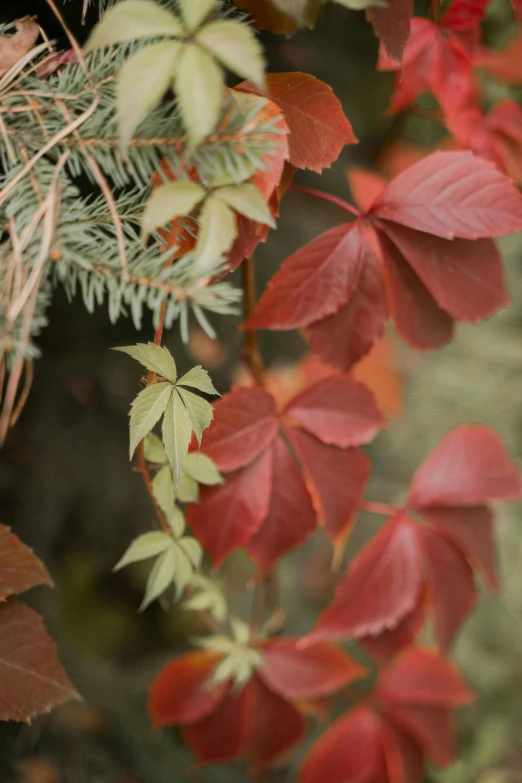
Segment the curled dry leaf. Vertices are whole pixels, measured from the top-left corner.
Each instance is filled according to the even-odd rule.
[[[4,75],[12,66],[28,52],[35,43],[39,35],[39,28],[33,16],[26,16],[15,21],[16,34],[9,36],[4,36],[0,37],[0,76]]]

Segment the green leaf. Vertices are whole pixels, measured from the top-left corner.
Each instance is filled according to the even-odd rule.
[[[171,512],[166,513],[167,520],[176,538],[178,538],[182,536],[185,530],[185,519],[183,513],[179,507],[175,503],[170,511]]]
[[[177,376],[177,371],[174,359],[166,347],[158,346],[151,342],[147,344],[137,344],[136,346],[120,347],[113,349],[127,354],[138,361],[150,371],[154,372],[175,384]]]
[[[190,586],[194,593],[191,597],[184,602],[183,608],[194,611],[208,611],[215,620],[219,623],[223,623],[226,619],[228,612],[227,604],[221,588],[218,583],[205,577],[200,574],[194,574],[190,581]]]
[[[242,647],[236,647],[230,654],[219,662],[214,669],[212,677],[212,681],[216,683],[225,682],[232,679],[236,687],[243,687],[251,678],[255,670],[262,662],[262,657],[259,651],[252,648]]]
[[[224,481],[213,460],[205,454],[198,452],[192,452],[187,455],[183,467],[185,473],[199,483],[210,486],[224,483]]]
[[[183,471],[180,477],[176,490],[176,496],[179,501],[183,503],[197,502],[199,499],[199,488],[197,482]]]
[[[117,83],[116,98],[121,146],[127,146],[137,126],[160,101],[171,84],[175,66],[180,52],[181,44],[171,40],[157,43],[144,47],[129,57],[122,67]]]
[[[169,400],[172,395],[172,386],[166,382],[150,385],[140,392],[132,404],[130,415],[130,457],[131,459],[137,446],[147,433],[153,428],[167,408]]]
[[[264,82],[264,60],[262,47],[251,28],[245,24],[230,20],[220,20],[207,25],[196,34],[196,41],[213,55],[220,60],[223,65],[244,78],[252,81],[262,89]]]
[[[380,7],[384,8],[388,6],[387,0],[333,0],[338,4],[350,9],[355,10],[364,10],[371,7]]]
[[[320,11],[326,0],[271,0],[274,6],[279,10],[285,13],[301,27],[313,28]]]
[[[172,545],[172,539],[166,532],[149,532],[140,536],[133,541],[123,556],[114,567],[112,571],[117,571],[130,564],[154,557],[166,551]]]
[[[222,200],[236,211],[249,218],[259,223],[265,224],[273,228],[275,227],[275,222],[268,206],[260,192],[253,184],[247,183],[238,185],[225,187],[219,189],[214,192],[214,197]]]
[[[205,197],[205,191],[199,184],[188,182],[173,182],[158,187],[152,194],[146,203],[142,219],[142,235],[146,236],[157,227],[162,226],[179,217],[189,215],[200,201]]]
[[[237,225],[235,213],[221,200],[210,196],[205,202],[200,217],[200,228],[199,237],[196,249],[196,265],[202,272],[210,268],[224,255],[229,251],[237,235]]]
[[[123,0],[108,11],[94,28],[84,49],[89,52],[97,48],[128,41],[136,39],[171,36],[182,36],[184,31],[179,19],[171,12],[148,0]]]
[[[145,438],[144,443],[144,454],[146,461],[160,465],[165,464],[168,460],[162,443],[158,436],[153,433],[149,433]]]
[[[159,506],[166,515],[170,514],[175,506],[175,497],[171,466],[167,464],[159,470],[152,480],[152,486],[155,498]]]
[[[182,388],[178,388],[177,391],[181,396],[185,405],[193,429],[200,445],[203,431],[210,426],[213,416],[213,410],[212,405],[202,398]]]
[[[142,603],[140,607],[140,612],[145,609],[158,597],[162,594],[175,579],[177,562],[176,553],[176,543],[171,539],[169,548],[162,554],[157,559],[150,573],[147,583],[145,595]]]
[[[174,80],[174,87],[185,126],[192,146],[196,146],[205,136],[209,135],[214,128],[218,119],[223,95],[223,75],[221,69],[208,54],[194,43],[185,47],[179,59]]]
[[[198,365],[185,374],[177,381],[177,385],[193,387],[204,393],[221,396],[214,387],[207,371],[202,368],[202,366]]]
[[[193,570],[199,570],[203,556],[203,550],[201,544],[195,538],[185,537],[180,540],[179,545],[192,566]]]
[[[192,32],[200,26],[200,25],[206,18],[215,5],[215,0],[180,0],[180,7],[181,13],[185,26],[189,32]]]
[[[163,421],[162,430],[163,443],[172,469],[175,487],[178,484],[182,470],[182,465],[187,454],[192,434],[192,425],[186,408],[178,393],[175,389],[167,407]]]

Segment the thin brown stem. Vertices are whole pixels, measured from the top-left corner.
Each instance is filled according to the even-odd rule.
[[[316,189],[295,185],[291,185],[290,190],[303,193],[320,199],[335,204],[356,217],[360,217],[362,213],[358,209],[342,199],[332,194]]]

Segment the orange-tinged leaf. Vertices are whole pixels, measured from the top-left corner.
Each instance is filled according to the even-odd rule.
[[[477,48],[474,57],[474,65],[483,68],[498,81],[509,84],[518,85],[522,84],[522,31],[520,31],[510,39],[506,46],[499,50],[488,48],[483,49]]]
[[[219,654],[209,650],[202,650],[183,655],[173,660],[163,667],[150,685],[147,706],[148,712],[154,728],[161,728],[171,725],[186,725],[197,722],[216,710],[226,696],[230,686],[226,683],[210,684],[212,670],[220,658]]]
[[[369,212],[374,202],[384,189],[386,185],[386,180],[373,172],[354,166],[350,166],[347,171],[347,178],[353,200],[362,211]]]
[[[0,606],[0,721],[14,721],[30,723],[35,716],[49,712],[55,707],[65,702],[79,697],[66,675],[57,657],[55,644],[50,637],[40,616],[34,610],[11,598]]]
[[[389,0],[386,7],[372,7],[367,10],[367,16],[373,27],[376,34],[384,46],[390,57],[397,61],[401,61],[410,33],[410,22],[413,12],[413,0]]]
[[[368,354],[359,361],[352,370],[352,377],[362,382],[372,391],[379,406],[388,419],[396,418],[401,414],[403,406],[404,387],[395,343],[388,334],[384,334],[382,338],[376,341]]]
[[[0,602],[13,594],[19,594],[37,585],[45,584],[51,586],[53,585],[52,579],[42,563],[34,554],[31,549],[24,544],[5,525],[0,525]]]
[[[271,0],[234,0],[235,5],[242,11],[247,12],[252,23],[256,28],[290,36],[297,28],[297,22],[283,12],[275,8]]]

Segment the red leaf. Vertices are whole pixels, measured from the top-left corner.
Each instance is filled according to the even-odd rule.
[[[5,525],[0,525],[0,602],[12,594],[19,594],[37,585],[45,584],[53,586],[52,580],[42,563],[34,554],[31,549],[24,544]]]
[[[506,46],[500,50],[485,48],[476,52],[474,60],[474,64],[485,69],[497,80],[504,83],[516,85],[522,84],[522,31],[512,37]]]
[[[14,721],[30,723],[33,717],[49,712],[55,707],[72,699],[79,699],[78,695],[69,681],[57,657],[55,644],[50,637],[41,618],[35,611],[12,598],[0,605],[0,721]]]
[[[385,8],[375,7],[367,9],[367,17],[371,23],[375,32],[388,52],[389,56],[397,61],[401,61],[410,33],[410,22],[413,12],[413,0],[389,0]]]
[[[259,386],[235,389],[214,404],[214,420],[205,434],[203,451],[215,461],[219,470],[226,473],[247,465],[262,453],[276,437],[279,426],[273,398]]]
[[[512,0],[513,10],[514,8],[516,18],[518,22],[522,21],[522,0]]]
[[[520,497],[522,490],[521,476],[512,463],[503,444],[493,430],[483,426],[462,425],[449,433],[424,461],[415,474],[412,482],[408,501],[409,507],[422,509],[437,506],[467,506],[480,505],[493,500],[514,499]]]
[[[210,685],[209,681],[214,667],[220,658],[219,654],[208,650],[189,653],[176,658],[163,667],[150,685],[147,707],[150,718],[154,728],[161,728],[171,725],[195,723],[216,710],[227,694],[230,686],[225,683]]]
[[[460,675],[447,659],[433,652],[417,648],[409,648],[396,658],[380,675],[375,692],[376,698],[379,702],[389,707],[399,705],[415,705],[427,707],[454,708],[468,704],[473,700],[473,695]]]
[[[306,726],[304,719],[298,711],[289,703],[270,691],[257,676],[255,675],[238,695],[234,690],[217,711],[196,725],[187,727],[183,731],[184,740],[193,749],[200,763],[214,763],[227,761],[239,756],[248,758],[253,764],[255,769],[261,769],[292,748],[303,736]]]
[[[360,638],[359,642],[370,656],[379,666],[383,666],[401,650],[410,645],[420,632],[424,624],[426,609],[426,601],[422,595],[411,612],[405,616],[393,630],[384,630],[376,636],[367,636]]]
[[[300,470],[295,461],[282,441],[278,437],[271,446],[272,458],[272,488],[270,498],[270,505],[267,516],[259,530],[247,544],[247,550],[259,566],[262,572],[268,572],[279,557],[304,542],[316,526],[316,514]]]
[[[456,35],[443,31],[428,19],[414,18],[411,24],[411,33],[404,52],[403,69],[396,77],[392,99],[388,111],[395,113],[403,111],[411,106],[421,94],[432,91],[445,113],[451,113],[476,101],[476,90],[473,74],[471,56]],[[378,66],[379,70],[396,70],[400,67],[394,60],[387,57],[385,51],[381,48]]]
[[[341,105],[329,86],[310,75],[296,72],[267,74],[264,95],[276,103],[284,113],[289,129],[289,162],[297,168],[307,168],[319,173],[323,168],[328,167],[337,159],[343,147],[357,142],[349,122],[343,112]],[[244,82],[237,88],[243,91],[259,94],[259,90],[251,82]]]
[[[319,643],[303,650],[297,647],[298,639],[289,637],[270,640],[262,645],[263,662],[258,671],[259,676],[271,690],[289,701],[314,700],[330,695],[365,675],[366,670],[335,645],[327,643]]]
[[[450,540],[473,564],[481,569],[490,588],[494,590],[498,590],[498,582],[496,574],[495,553],[493,535],[493,521],[491,512],[486,506],[473,506],[471,507],[447,507],[426,509],[422,510],[423,518],[439,533]]]
[[[322,360],[346,372],[350,370],[356,362],[368,353],[376,341],[382,334],[386,318],[386,306],[378,259],[372,254],[362,269],[357,289],[349,302],[336,313],[309,326],[306,331],[312,350],[320,356]]]
[[[354,166],[350,166],[347,171],[347,176],[348,182],[353,199],[359,208],[364,212],[369,212],[374,202],[384,189],[387,183],[385,179],[378,175],[370,171]]]
[[[448,239],[458,238],[469,239],[488,238],[516,232],[522,229],[522,197],[505,176],[493,167],[490,163],[465,152],[436,152],[415,164],[394,178],[387,186],[371,210],[373,215],[422,231]]]
[[[385,751],[386,764],[390,783],[421,783],[423,776],[423,755],[418,745],[409,735],[398,729],[392,724],[383,725],[383,740]]]
[[[384,425],[384,421],[371,392],[362,384],[354,380],[349,375],[336,375],[320,381],[304,390],[287,405],[282,415],[288,416],[305,430],[318,438],[324,443],[338,446],[344,448],[370,442]]]
[[[271,0],[234,0],[235,5],[241,10],[247,12],[253,24],[256,28],[282,34],[289,36],[297,29],[297,23],[291,18],[273,6]]]
[[[454,759],[453,736],[453,726],[451,713],[448,709],[426,707],[414,705],[409,705],[405,707],[394,706],[393,710],[385,710],[384,714],[388,720],[412,736],[421,748],[423,753],[437,765],[442,767],[450,764]]]
[[[233,550],[245,544],[260,528],[269,511],[272,480],[272,450],[266,449],[252,464],[227,476],[224,485],[201,487],[199,503],[186,505],[187,522],[202,545],[207,549],[216,565]]]
[[[338,540],[347,534],[350,525],[361,502],[364,489],[369,477],[370,464],[363,452],[358,449],[343,449],[323,444],[313,436],[295,428],[288,428],[287,433],[295,448],[299,459],[303,466],[309,490],[312,496],[317,514],[327,533],[333,540]]]
[[[453,319],[439,307],[430,293],[396,247],[384,232],[379,230],[378,234],[383,256],[383,267],[388,299],[390,314],[400,336],[412,346],[424,350],[439,347],[450,340],[453,332]]]
[[[459,239],[450,241],[383,220],[380,226],[411,267],[435,300],[438,306],[456,320],[476,322],[488,317],[501,307],[510,303],[505,289],[500,255],[492,239],[482,239],[474,241]]]
[[[262,224],[240,215],[238,219],[238,233],[235,242],[227,257],[227,269],[223,274],[216,276],[219,279],[235,269],[247,258],[252,255],[258,244],[266,242],[270,229],[269,225]],[[275,194],[271,199],[271,209],[273,216],[277,216],[272,207],[273,200],[277,201]]]
[[[341,224],[324,233],[291,255],[271,279],[252,316],[245,324],[244,328],[292,329],[309,324],[337,311],[354,293],[367,255],[371,251],[355,224]]]
[[[339,584],[334,601],[320,616],[314,629],[306,638],[311,641],[326,639],[373,636],[394,628],[412,611],[418,602],[421,588],[421,557],[415,533],[410,523],[399,517],[385,525],[353,561],[346,575]]]
[[[378,717],[369,708],[362,706],[350,711],[334,722],[328,729],[313,745],[305,759],[299,775],[299,783],[384,783],[388,782],[382,740],[382,724]]]
[[[441,649],[445,651],[449,649],[455,635],[464,620],[472,611],[476,601],[476,592],[472,571],[461,552],[446,539],[428,529],[419,527],[417,533],[418,539],[422,547],[430,600],[433,608],[436,639]]]
[[[441,24],[443,27],[457,31],[470,31],[476,29],[483,19],[490,0],[452,0],[452,1],[442,17]]]

